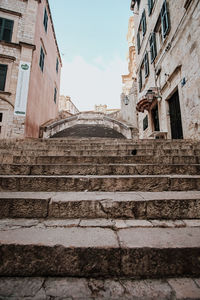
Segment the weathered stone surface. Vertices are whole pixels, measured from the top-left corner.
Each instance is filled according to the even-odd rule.
[[[177,300],[190,299],[200,299],[200,289],[192,279],[186,278],[182,278],[180,279],[172,279],[168,280],[169,285],[170,285],[175,292],[175,295]]]
[[[4,193],[2,192],[0,196],[0,218],[14,217],[14,218],[18,217],[23,218],[35,218],[33,217],[43,218],[47,216],[48,210],[48,203],[51,196],[50,194],[46,193],[39,194],[38,192],[37,194],[31,193],[26,193],[26,196],[22,193]]]

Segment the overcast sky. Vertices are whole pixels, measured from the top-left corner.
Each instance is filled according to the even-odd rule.
[[[53,18],[57,38],[62,58],[63,64],[61,79],[61,94],[71,97],[73,101],[79,110],[89,110],[93,109],[95,104],[107,104],[109,108],[120,108],[120,97],[122,86],[121,75],[128,73],[126,57],[128,50],[128,45],[126,40],[126,36],[128,28],[128,20],[131,15],[130,6],[130,0],[53,0],[49,0]]]

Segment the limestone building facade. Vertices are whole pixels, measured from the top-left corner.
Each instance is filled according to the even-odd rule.
[[[123,87],[122,85],[121,104],[121,111],[120,113],[121,119],[129,123],[134,127],[137,128],[138,124],[137,119],[136,105],[137,93],[136,73],[135,48],[135,37],[134,22],[134,18],[133,16],[129,18],[128,29],[127,37],[128,47],[128,52],[127,56],[128,68],[129,73],[126,75],[122,75],[122,81]]]
[[[58,104],[60,84],[61,59],[56,39],[51,13],[48,0],[0,0],[0,138],[20,137],[39,137],[39,126],[50,119],[54,119],[58,114]]]
[[[134,28],[136,37],[135,41],[136,47],[136,74],[138,86],[137,107],[138,114],[139,134],[140,138],[200,139],[200,41],[199,37],[200,33],[200,0],[131,0],[131,8],[134,13]]]
[[[74,115],[80,112],[79,111],[78,109],[72,101],[71,98],[72,97],[66,96],[61,95],[59,99],[59,109],[60,113],[62,111],[67,112],[72,115]]]

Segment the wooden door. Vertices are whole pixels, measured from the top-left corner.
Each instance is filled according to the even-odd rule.
[[[172,139],[183,139],[183,132],[182,127],[181,112],[180,107],[179,96],[178,91],[176,91],[169,100],[169,111],[170,115],[171,133]]]

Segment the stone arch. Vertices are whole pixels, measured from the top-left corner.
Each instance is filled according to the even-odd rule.
[[[113,119],[106,115],[102,113],[90,112],[82,112],[80,113],[75,115],[67,118],[65,119],[55,121],[50,124],[43,126],[41,126],[40,131],[40,137],[45,138],[50,138],[54,136],[58,133],[68,128],[72,128],[73,126],[80,125],[96,125],[112,129],[114,130],[123,136],[128,139],[136,139],[138,138],[138,134],[137,129],[134,128],[122,122],[115,119]]]

